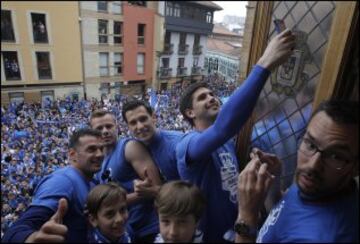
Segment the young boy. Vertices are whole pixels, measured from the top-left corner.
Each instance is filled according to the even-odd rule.
[[[202,242],[202,237],[203,233],[196,229],[203,212],[206,204],[205,199],[198,187],[188,182],[182,181],[172,181],[162,186],[158,195],[155,200],[155,206],[159,215],[160,231],[154,242],[157,243],[168,242],[178,242],[187,243],[192,242],[197,243]]]
[[[125,231],[128,214],[126,202],[126,191],[115,183],[111,182],[110,183],[98,185],[91,190],[87,199],[87,210],[88,218],[92,228],[89,232],[88,239],[90,243],[130,243],[131,241],[128,234]]]

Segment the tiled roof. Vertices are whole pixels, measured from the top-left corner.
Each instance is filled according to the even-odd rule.
[[[240,38],[242,36],[240,35],[239,35],[230,31],[224,27],[218,24],[214,24],[213,33],[216,34],[220,34],[224,35],[235,36]]]
[[[207,7],[208,7],[215,10],[223,10],[223,8],[216,4],[211,1],[189,1],[187,2],[193,3]]]
[[[231,45],[228,41],[225,41],[209,38],[207,40],[207,49],[210,51],[215,51],[219,52],[232,56],[236,57],[240,57],[241,51],[240,53],[241,48],[237,47],[236,48]]]

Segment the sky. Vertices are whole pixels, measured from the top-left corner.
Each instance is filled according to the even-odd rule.
[[[215,13],[214,18],[215,22],[220,22],[222,21],[224,16],[227,15],[232,15],[245,17],[246,15],[246,9],[247,1],[212,1],[223,8],[223,10],[219,11],[215,11]]]

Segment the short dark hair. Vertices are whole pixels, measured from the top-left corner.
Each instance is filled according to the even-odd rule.
[[[103,109],[100,109],[96,110],[93,112],[92,113],[89,120],[90,124],[91,127],[91,123],[92,119],[97,118],[103,117],[104,116],[108,114],[112,115],[114,118],[114,119],[116,123],[115,115],[111,112]]]
[[[193,104],[192,105],[193,100],[192,96],[198,89],[203,87],[205,88],[209,88],[208,84],[204,82],[196,82],[198,83],[194,83],[187,87],[183,93],[180,99],[180,111],[184,118],[193,126],[194,124],[192,119],[187,116],[185,112],[187,109],[191,109]]]
[[[141,106],[144,106],[147,112],[151,115],[153,114],[153,110],[149,103],[145,101],[141,100],[134,99],[134,100],[127,101],[123,106],[122,112],[122,116],[125,122],[128,123],[126,116],[125,117],[127,111],[133,110]]]
[[[79,144],[79,140],[81,137],[88,136],[101,137],[101,133],[98,131],[93,129],[87,128],[83,128],[85,129],[80,129],[74,132],[71,136],[69,143],[69,148],[74,148]]]
[[[102,206],[108,206],[117,202],[120,198],[124,200],[126,203],[126,195],[127,193],[125,189],[124,189],[116,183],[114,182],[110,182],[106,184],[101,184],[94,187],[89,193],[87,197],[86,209],[88,214],[92,214],[93,216],[97,215]]]
[[[321,102],[317,108],[316,108],[311,117],[309,123],[315,115],[323,111],[334,121],[338,123],[345,124],[359,124],[359,105],[358,101],[335,100],[326,100],[322,102]]]
[[[201,218],[205,208],[206,204],[206,200],[203,194],[199,188],[195,185],[189,182],[178,180],[166,183],[161,187],[159,192],[155,200],[154,204],[159,214],[162,214],[168,216],[184,216],[188,214],[192,214],[197,222]]]

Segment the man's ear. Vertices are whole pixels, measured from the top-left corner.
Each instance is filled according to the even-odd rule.
[[[77,161],[76,157],[77,153],[75,149],[74,148],[70,148],[68,154],[70,160],[76,162]]]
[[[89,221],[92,226],[92,227],[96,228],[98,226],[98,222],[96,217],[95,217],[91,214],[89,214],[88,217]]]
[[[193,109],[186,109],[185,112],[185,114],[188,118],[193,119],[195,118],[195,113],[194,115]]]

